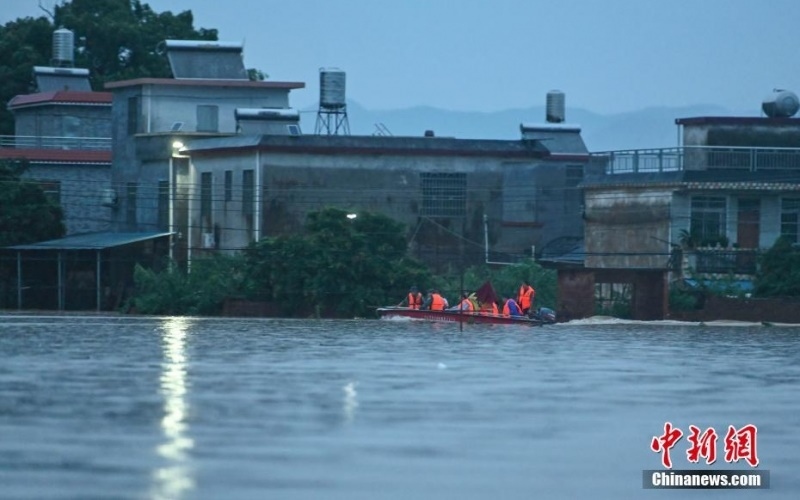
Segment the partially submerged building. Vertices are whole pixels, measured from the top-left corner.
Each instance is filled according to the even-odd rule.
[[[800,231],[800,119],[792,118],[798,107],[797,96],[781,90],[764,101],[764,117],[695,117],[675,120],[681,131],[682,144],[676,148],[595,153],[591,159],[604,168],[604,175],[588,176],[582,185],[585,193],[585,236],[583,244],[562,255],[547,256],[547,261],[559,269],[559,309],[565,319],[595,315],[597,300],[612,302],[624,298],[634,319],[662,319],[668,315],[668,289],[670,281],[685,280],[692,284],[723,277],[746,289],[751,288],[759,253],[773,245],[780,235],[797,244]]]

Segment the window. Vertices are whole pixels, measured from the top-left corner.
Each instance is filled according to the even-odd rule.
[[[466,213],[466,173],[422,173],[420,177],[422,193],[422,204],[421,215],[432,217],[463,217]]]
[[[126,220],[128,224],[134,226],[137,222],[137,183],[133,182],[128,182],[126,189]]]
[[[200,199],[200,215],[204,227],[210,227],[212,206],[212,172],[201,172]]]
[[[197,132],[219,132],[218,119],[218,106],[214,105],[197,105]]]
[[[60,197],[60,181],[39,181],[38,184],[44,193],[48,200],[55,204],[59,205],[61,200]]]
[[[254,211],[253,203],[254,201],[254,169],[243,170],[242,179],[242,212],[246,215],[252,215]]]
[[[582,191],[578,186],[583,180],[584,174],[584,169],[582,165],[567,165],[565,169],[565,188],[563,200],[563,213],[569,215],[577,216],[579,214],[581,205],[583,204]]]
[[[157,217],[158,229],[162,231],[166,231],[170,229],[169,226],[169,181],[158,181],[158,191],[157,195],[158,199],[158,206],[157,208],[158,212]]]
[[[725,197],[696,196],[691,199],[691,226],[690,231],[693,237],[703,246],[715,244],[720,241],[720,238],[726,235],[726,201]]]
[[[800,223],[800,198],[783,198],[781,208],[781,235],[793,243],[800,243],[798,239]]]
[[[128,134],[133,135],[140,132],[140,126],[141,104],[140,98],[138,96],[128,97],[128,114],[127,118]]]
[[[569,187],[576,187],[582,182],[584,175],[584,170],[582,165],[567,165],[565,172],[566,180],[565,184]]]
[[[226,170],[224,174],[224,201],[227,202],[232,200],[232,190],[233,190],[232,186],[233,172],[230,170]]]

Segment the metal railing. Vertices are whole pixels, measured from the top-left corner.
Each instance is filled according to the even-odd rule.
[[[696,258],[695,265],[696,272],[701,273],[736,274],[755,274],[757,268],[758,250],[735,250],[711,249],[707,250],[699,249],[695,251]]]
[[[111,150],[111,137],[74,137],[40,136],[0,135],[0,148],[31,149],[49,149],[72,150]]]
[[[607,174],[672,172],[686,170],[736,170],[740,171],[789,170],[800,170],[800,148],[758,148],[736,147],[702,147],[691,147],[625,150],[591,153],[592,163],[604,165]]]

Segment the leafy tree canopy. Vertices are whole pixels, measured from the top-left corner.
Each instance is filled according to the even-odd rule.
[[[52,33],[56,28],[63,27],[71,30],[75,35],[75,66],[89,69],[92,88],[102,92],[105,82],[145,77],[169,77],[171,74],[167,58],[157,52],[158,44],[168,39],[217,40],[217,29],[193,28],[193,13],[189,10],[174,14],[170,12],[156,13],[148,4],[138,0],[74,0],[63,2],[54,9],[51,19],[43,15],[37,18],[28,17],[9,22],[0,27],[0,103],[0,134],[14,134],[13,116],[4,105],[15,96],[35,91],[32,75],[33,66],[50,66],[52,57]],[[249,78],[256,80],[264,79],[265,75],[256,69],[248,69]]]
[[[788,239],[781,236],[771,248],[760,257],[760,264],[756,279],[755,290],[757,296],[765,297],[769,296],[778,297],[800,296],[800,250],[794,248]]]
[[[0,161],[0,247],[29,243],[62,237],[65,231],[62,220],[63,216],[61,208],[47,197],[37,183],[25,180],[20,177],[27,167],[26,163],[18,162]]]

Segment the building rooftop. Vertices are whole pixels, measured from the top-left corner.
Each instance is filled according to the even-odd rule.
[[[227,79],[184,79],[162,78],[137,78],[137,79],[109,82],[105,84],[105,88],[111,90],[129,87],[151,85],[177,86],[194,87],[233,87],[256,88],[298,89],[305,88],[305,82],[262,81],[239,80]]]
[[[538,141],[482,140],[435,137],[367,136],[311,135],[290,136],[286,135],[264,135],[258,136],[238,135],[236,136],[205,139],[191,142],[185,149],[187,153],[200,155],[226,149],[255,148],[276,152],[282,151],[321,154],[383,154],[428,155],[499,156],[530,158],[546,158],[550,155],[546,145]]]
[[[699,117],[679,118],[674,120],[677,125],[735,125],[750,126],[754,125],[771,126],[796,126],[800,128],[800,118],[768,117],[751,117],[729,116],[703,116]]]
[[[25,107],[49,104],[68,104],[91,105],[103,105],[110,106],[112,102],[112,94],[108,92],[80,91],[67,90],[62,90],[20,95],[16,96],[9,101],[8,108],[12,110]]]

